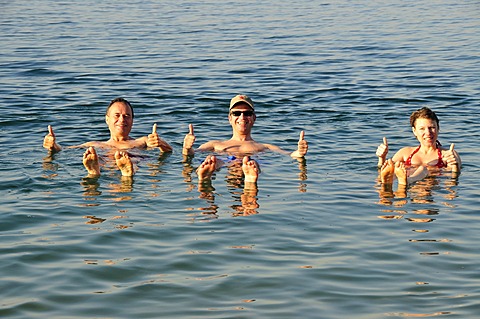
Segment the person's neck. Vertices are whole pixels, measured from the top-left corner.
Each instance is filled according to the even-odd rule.
[[[130,140],[129,136],[121,136],[111,135],[110,141],[113,142],[124,142]]]
[[[245,141],[253,141],[253,137],[252,139],[251,134],[236,134],[234,133],[231,139],[231,140],[244,142]]]
[[[425,154],[428,154],[432,152],[436,152],[437,150],[437,145],[435,144],[436,145],[432,145],[424,146],[426,145],[421,145],[420,151]]]

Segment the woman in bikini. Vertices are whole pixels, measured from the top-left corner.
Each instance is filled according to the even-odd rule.
[[[388,148],[388,143],[385,137],[383,143],[377,148],[378,164],[381,171],[381,179],[382,183],[392,183],[395,175],[398,179],[399,183],[406,185],[415,182],[424,178],[428,175],[429,170],[442,169],[447,169],[459,175],[461,167],[461,161],[459,155],[454,149],[454,144],[451,144],[450,148],[443,148],[438,140],[439,126],[439,120],[435,113],[426,106],[410,114],[410,122],[413,133],[420,143],[419,146],[402,148],[394,155],[392,159],[387,160]]]

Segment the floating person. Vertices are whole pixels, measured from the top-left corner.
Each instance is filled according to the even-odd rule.
[[[308,150],[308,144],[304,137],[304,130],[300,134],[297,150],[290,153],[275,145],[260,143],[254,140],[251,135],[252,129],[256,120],[256,116],[253,101],[246,95],[237,95],[231,99],[230,103],[228,119],[232,127],[232,137],[227,140],[214,140],[204,143],[195,150],[192,148],[195,140],[193,125],[189,123],[189,133],[185,136],[183,146],[183,154],[187,156],[193,156],[197,151],[208,152],[214,152],[220,154],[226,154],[233,158],[242,157],[242,168],[245,178],[245,183],[256,183],[260,172],[260,168],[258,162],[250,158],[250,155],[268,150],[290,155],[291,157],[300,159],[304,157]],[[221,167],[224,163],[221,159],[214,155],[209,155],[200,165],[197,169],[198,181],[209,180],[214,172]]]
[[[83,156],[83,163],[90,177],[91,176],[98,176],[102,173],[100,171],[99,158],[95,148],[103,148],[116,150],[114,156],[116,164],[123,176],[133,176],[135,172],[133,163],[129,154],[126,150],[136,148],[141,148],[141,149],[158,147],[163,152],[171,152],[172,148],[166,141],[159,137],[156,124],[153,125],[151,134],[136,139],[129,136],[133,125],[134,113],[132,105],[125,99],[120,97],[112,100],[107,108],[105,116],[105,120],[110,132],[110,139],[104,142],[100,141],[91,141],[75,146],[70,146],[70,148],[86,147],[87,148]],[[43,147],[53,152],[59,152],[62,148],[57,142],[53,129],[49,124],[48,129],[48,134],[44,137]]]
[[[435,113],[426,106],[413,112],[410,117],[410,123],[412,128],[412,132],[420,143],[420,146],[408,147],[404,147],[397,152],[391,159],[387,160],[387,155],[389,150],[387,138],[383,137],[383,143],[378,146],[376,153],[378,160],[378,166],[380,170],[380,178],[382,183],[392,184],[395,177],[400,185],[408,185],[424,178],[429,175],[429,171],[437,169],[444,169],[451,170],[454,176],[459,175],[461,168],[461,160],[452,143],[448,149],[442,147],[438,140],[439,128],[439,120]]]

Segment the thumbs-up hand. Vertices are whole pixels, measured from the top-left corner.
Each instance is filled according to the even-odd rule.
[[[153,148],[154,147],[160,147],[160,144],[161,140],[158,135],[156,131],[157,129],[157,124],[155,123],[152,128],[152,133],[147,136],[147,147]]]
[[[304,137],[305,137],[305,132],[303,131],[301,131],[298,143],[298,149],[297,149],[300,156],[300,157],[304,157],[307,154],[308,150],[308,144]]]
[[[159,136],[156,131],[157,131],[157,124],[155,123],[152,128],[152,133],[147,136],[147,142],[146,140],[147,147],[151,148],[158,147],[163,152],[171,152],[172,148],[166,141],[159,137]]]
[[[445,151],[443,158],[447,165],[449,167],[453,170],[451,171],[458,171],[458,164],[456,151],[454,149],[454,144],[453,142],[450,146],[449,150]]]
[[[383,137],[383,143],[378,146],[377,149],[376,153],[377,157],[380,157],[384,162],[387,155],[389,150],[388,145],[387,138],[385,137]]]
[[[291,153],[291,157],[297,158],[301,158],[305,156],[307,154],[308,150],[308,143],[305,139],[305,132],[303,131],[301,131],[298,143],[297,150]]]
[[[185,135],[183,146],[183,151],[182,151],[184,155],[192,155],[193,153],[193,145],[195,141],[196,138],[195,138],[193,126],[192,124],[189,124],[189,133]]]
[[[58,150],[59,148],[57,144],[56,143],[56,138],[51,125],[48,125],[48,130],[50,132],[46,135],[45,135],[43,143],[43,147],[49,150]]]

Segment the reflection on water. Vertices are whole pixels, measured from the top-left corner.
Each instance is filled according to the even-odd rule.
[[[307,183],[304,182],[307,181],[307,162],[306,158],[301,158],[296,160],[298,160],[299,175],[298,173],[299,182],[300,181],[298,190],[303,193],[307,191]]]
[[[59,174],[57,174],[58,167],[59,169],[59,164],[54,161],[55,160],[54,156],[55,155],[50,153],[45,157],[43,158],[42,165],[43,173],[44,173],[43,177],[46,178],[50,179],[55,177]]]
[[[218,218],[218,206],[215,202],[215,189],[213,184],[219,182],[218,174],[226,170],[225,180],[227,184],[227,188],[234,202],[230,207],[233,209],[232,216],[245,216],[259,214],[257,210],[260,206],[257,201],[258,199],[258,191],[256,183],[245,183],[242,167],[242,161],[237,159],[226,163],[226,165],[213,174],[211,179],[198,181],[197,188],[199,195],[198,197],[204,200],[207,206],[198,208],[203,215],[207,215],[211,218]],[[195,169],[192,165],[192,158],[184,158],[182,174],[185,182],[189,185],[186,189],[191,190],[193,186],[193,181],[197,178],[191,176]]]
[[[128,176],[121,176],[120,178],[120,182],[118,183],[110,183],[109,186],[108,190],[109,192],[114,194],[131,193],[133,189],[134,179],[134,177]],[[131,197],[126,195],[117,198],[117,200],[126,200],[131,199]]]
[[[82,217],[85,218],[90,219],[85,223],[88,224],[95,224],[104,222],[107,219],[101,218],[94,216],[87,215],[87,216]]]
[[[112,182],[108,184],[107,192],[111,194],[115,194],[120,195],[113,197],[113,201],[119,201],[128,200],[132,198],[125,194],[133,192],[134,177],[126,176],[118,176],[119,180],[118,182]],[[83,177],[81,184],[84,188],[84,195],[85,200],[90,201],[97,201],[98,197],[102,195],[102,191],[99,190],[101,185],[100,182],[102,177]],[[93,205],[99,205],[98,203]]]
[[[163,165],[164,167],[166,161],[170,158],[171,154],[172,153],[169,153],[159,152],[158,159],[154,162],[147,162],[147,165],[149,169],[149,175],[152,176],[157,176],[166,173],[165,169],[164,171],[163,169]],[[143,156],[144,159],[147,156]],[[156,152],[157,150],[153,151]]]
[[[452,314],[451,313],[451,312],[440,311],[442,312],[426,313],[393,313],[389,314],[390,316],[407,317],[409,318],[430,317],[440,316]]]
[[[246,216],[251,215],[258,214],[257,210],[260,206],[257,201],[258,197],[258,190],[256,186],[244,188],[243,194],[242,192],[241,197],[241,205],[233,205],[232,207],[236,212],[233,213],[233,216]]]
[[[23,1],[2,1],[2,29],[0,129],[1,158],[0,252],[1,318],[247,318],[304,319],[436,317],[477,318],[479,311],[478,195],[479,85],[478,1],[323,1],[248,1],[248,19],[229,1],[106,1],[35,1],[35,7]],[[256,187],[246,186],[239,166],[222,167],[210,182],[199,184],[195,170],[201,159],[182,159],[181,147],[189,122],[198,128],[198,143],[231,135],[227,119],[229,97],[239,93],[249,94],[257,103],[256,139],[289,149],[298,142],[298,131],[305,130],[310,145],[306,161],[271,155],[258,155],[262,171]],[[411,131],[404,115],[424,106],[431,106],[443,120],[441,127],[444,144],[456,143],[465,166],[459,181],[444,172],[404,189],[373,186],[375,149],[383,136],[391,136],[392,148],[400,149]],[[133,101],[135,109],[135,135],[148,135],[154,122],[175,151],[165,157],[156,150],[132,151],[137,171],[132,180],[122,178],[109,152],[100,149],[102,176],[88,179],[82,163],[82,149],[68,149],[49,155],[41,146],[47,124],[53,125],[62,145],[77,145],[88,140],[102,140],[109,134],[102,115],[108,101],[119,95]],[[104,17],[114,11],[114,22]]]
[[[224,181],[233,201],[230,206],[233,211],[231,214],[233,217],[255,215],[259,213],[260,204],[258,202],[259,191],[256,183],[245,183],[241,159],[236,159],[226,163],[226,165],[214,173],[211,180],[198,182],[197,189],[199,193],[199,197],[205,200],[207,206],[198,208],[205,215],[211,215],[217,217],[218,207],[215,203],[215,189],[213,185],[221,180],[218,175],[225,174]],[[197,178],[192,176],[195,169],[192,165],[192,158],[184,158],[182,175],[189,191],[193,189],[193,181]],[[305,182],[307,179],[307,167],[305,159],[299,159],[298,164],[299,172],[298,177],[300,181],[299,188],[299,192],[303,193],[307,192],[307,185]],[[261,173],[259,178],[263,177]]]
[[[405,207],[408,203],[413,206],[418,205],[430,205],[436,203],[435,196],[440,196],[444,199],[450,201],[457,197],[455,186],[458,186],[458,179],[454,178],[447,178],[447,176],[437,175],[439,176],[430,176],[407,187],[403,185],[399,185],[396,191],[393,184],[381,184],[378,179],[376,188],[380,198],[378,203],[385,206]],[[420,209],[416,208],[412,210],[412,214],[423,215],[439,215],[439,209]],[[385,216],[378,216],[385,219],[399,219],[409,212],[406,210],[383,210],[387,212],[395,213],[397,215]],[[412,217],[407,220],[414,222],[430,222],[434,220],[433,218],[414,218]],[[446,191],[446,194],[439,193],[440,190]],[[451,206],[451,204],[443,203],[446,206]]]
[[[102,194],[100,183],[109,181],[106,191],[107,193],[117,195],[112,198],[113,201],[123,201],[132,199],[132,197],[126,194],[133,193],[136,176],[122,176],[119,172],[118,167],[114,164],[113,151],[109,150],[104,158],[102,168],[102,176],[93,177],[89,176],[82,178],[81,184],[84,189],[85,200],[92,201],[96,201]],[[160,196],[156,190],[162,181],[161,176],[166,173],[162,168],[165,162],[168,158],[170,154],[166,153],[161,153],[158,157],[157,161],[146,161],[147,157],[145,154],[133,154],[131,158],[135,161],[138,171],[138,166],[148,170],[149,182],[154,191],[150,196],[155,197]],[[44,169],[51,168],[45,165],[46,160],[44,160]],[[98,203],[88,205],[99,205]],[[105,180],[104,176],[108,176]]]
[[[205,200],[206,206],[197,208],[203,215],[208,216],[208,219],[214,219],[218,218],[218,205],[215,204],[215,192],[214,194],[215,189],[212,184],[212,180],[198,181],[198,186],[199,198]]]
[[[447,191],[447,194],[440,195],[445,199],[452,200],[456,197],[456,190],[453,188],[458,185],[458,178],[452,174],[450,179],[445,175],[439,174],[434,175],[430,175],[424,179],[408,186],[402,185],[397,185],[396,191],[394,188],[394,184],[382,184],[378,177],[376,181],[377,186],[376,187],[379,194],[379,204],[388,206],[391,205],[398,207],[404,206],[408,203],[407,198],[407,191],[408,193],[408,200],[415,204],[430,204],[435,203],[434,197],[434,193],[442,189]]]
[[[408,187],[400,187],[394,192],[392,185],[379,185],[378,181],[376,187],[380,197],[379,204],[388,207],[394,206],[403,208],[401,210],[395,209],[383,209],[384,215],[378,215],[379,218],[387,220],[405,221],[409,222],[407,227],[414,226],[410,230],[419,237],[410,237],[405,239],[412,245],[413,251],[420,256],[428,258],[438,258],[442,255],[448,256],[451,253],[445,245],[453,241],[448,238],[435,238],[436,231],[432,231],[434,223],[442,219],[444,214],[438,206],[440,200],[453,200],[456,196],[456,191],[455,187],[458,183],[457,177],[449,174],[445,175],[440,172],[424,179]],[[411,317],[430,317],[448,315],[453,312],[448,311],[439,311],[431,313],[417,313],[407,312],[391,313],[392,316]],[[428,266],[424,266],[417,270],[415,285],[422,286],[435,284],[435,282],[422,280],[432,269]]]
[[[103,193],[99,190],[100,185],[99,181],[99,177],[85,177],[84,179],[83,177],[81,184],[84,188],[84,192],[85,200],[96,200],[98,196],[99,196]]]

